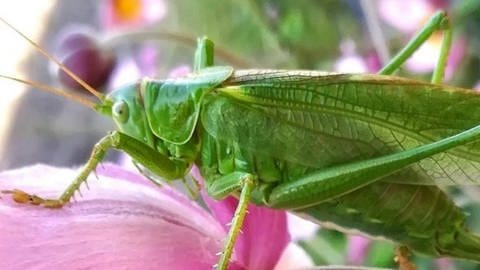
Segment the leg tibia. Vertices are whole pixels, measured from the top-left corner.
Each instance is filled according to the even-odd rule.
[[[445,12],[441,11],[434,14],[426,24],[410,41],[396,56],[377,73],[384,75],[389,75],[398,70],[417,49],[428,40],[428,39],[435,31],[443,30],[443,37],[439,59],[433,74],[432,81],[434,83],[442,83],[445,67],[451,44],[451,40],[452,38],[449,20]]]
[[[254,180],[253,175],[246,174],[241,180],[242,184],[242,190],[239,198],[239,202],[231,222],[231,226],[226,239],[224,248],[216,268],[219,270],[226,270],[228,266],[234,247],[235,242],[240,232],[243,225],[243,222],[247,213],[247,207],[250,200],[251,193],[254,187]]]

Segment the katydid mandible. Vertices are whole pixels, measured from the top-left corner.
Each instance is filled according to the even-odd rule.
[[[231,194],[240,199],[217,269],[226,269],[249,202],[269,207],[288,210],[317,222],[329,222],[344,230],[357,230],[372,236],[385,237],[416,251],[434,257],[447,256],[480,262],[480,236],[471,233],[464,225],[465,218],[461,211],[438,186],[443,185],[480,185],[480,113],[470,109],[480,107],[480,95],[476,92],[441,84],[451,41],[450,24],[444,12],[438,12],[401,52],[377,74],[340,74],[312,71],[272,70],[236,70],[227,66],[213,66],[213,43],[205,38],[200,39],[195,56],[194,72],[182,78],[161,80],[143,79],[105,96],[86,86],[98,99],[97,103],[74,96],[67,96],[113,119],[118,129],[105,136],[95,145],[91,156],[78,176],[58,199],[46,199],[17,190],[6,191],[19,201],[51,207],[60,207],[69,202],[75,192],[111,148],[125,152],[144,168],[168,181],[184,178],[194,164],[200,168],[209,195],[219,200]],[[431,83],[391,76],[434,31],[443,31],[442,49]],[[53,88],[41,87],[48,91],[66,96]]]

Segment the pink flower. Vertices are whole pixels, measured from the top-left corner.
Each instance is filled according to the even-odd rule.
[[[83,197],[60,209],[49,209],[14,203],[5,193],[0,200],[0,269],[67,269],[210,269],[217,260],[216,253],[222,249],[225,232],[222,222],[217,221],[207,212],[174,190],[168,187],[159,188],[142,177],[136,174],[116,166],[107,164],[98,168],[99,181],[92,176],[89,182],[90,190],[82,189]],[[254,269],[249,266],[259,262],[264,270],[263,265],[275,265],[285,244],[286,231],[272,230],[278,235],[271,235],[270,230],[283,227],[281,215],[275,212],[272,220],[267,212],[263,212],[261,223],[271,227],[266,230],[254,231],[255,236],[252,240],[248,223],[243,236],[247,238],[244,242],[257,244],[258,248],[254,250],[235,250],[231,269]],[[0,173],[0,190],[17,188],[50,197],[58,196],[78,171],[39,165]],[[258,242],[259,236],[269,243],[271,249],[261,248],[265,243]],[[251,208],[249,216],[257,217],[256,210]],[[227,216],[220,211],[214,214]]]
[[[273,269],[290,240],[287,224],[287,217],[285,211],[275,210],[250,204],[248,207],[248,213],[246,217],[242,228],[242,232],[238,238],[235,247],[235,251],[238,256],[237,258],[240,263],[248,269]],[[231,196],[221,201],[217,201],[210,198],[206,193],[202,193],[203,198],[208,206],[212,211],[217,220],[224,225],[224,229],[228,231],[231,219],[238,203],[237,199]],[[192,170],[192,175],[197,179],[202,179],[197,169],[195,166]]]
[[[438,270],[451,270],[456,269],[455,265],[452,261],[451,259],[447,258],[441,258],[435,260],[436,268]]]
[[[344,40],[340,45],[341,56],[337,60],[333,69],[337,72],[346,73],[363,73],[367,72],[368,67],[365,61],[356,51],[356,46],[354,41],[350,40]]]
[[[362,265],[368,252],[371,242],[371,240],[362,236],[356,235],[349,235],[348,238],[348,242],[347,259],[349,264],[356,265]]]
[[[404,65],[411,71],[419,73],[427,73],[433,71],[437,63],[439,57],[441,46],[441,41],[442,37],[441,34],[434,34],[431,38],[420,47]],[[452,78],[456,69],[460,64],[463,59],[467,47],[467,43],[465,39],[459,36],[452,44],[445,71],[445,79],[448,80]]]
[[[446,0],[381,0],[379,3],[379,14],[382,19],[389,24],[410,37],[422,28],[431,16],[438,10],[447,8],[448,4]],[[439,32],[433,34],[431,38],[426,41],[411,57],[406,63],[406,68],[411,71],[417,73],[427,73],[433,71],[437,63],[439,56],[442,40],[442,34]],[[465,53],[466,47],[466,43],[464,38],[461,37],[453,40],[446,68],[445,77],[447,80],[451,78],[455,69],[460,63]],[[408,14],[408,19],[405,19],[405,14]]]
[[[181,65],[173,69],[169,72],[168,78],[175,78],[184,76],[191,72],[191,70],[189,66],[185,65]]]
[[[431,1],[427,0],[380,0],[378,4],[380,17],[386,22],[392,26],[403,32],[409,33],[413,33],[418,30],[421,25],[434,13],[437,8]],[[405,18],[405,14],[408,14],[408,19]]]
[[[164,17],[166,13],[166,6],[164,0],[107,0],[101,2],[100,19],[102,24],[105,29],[124,28],[131,28],[141,26],[155,22]]]
[[[58,44],[57,54],[65,66],[89,85],[97,89],[105,86],[115,66],[116,61],[116,57],[113,52],[108,48],[103,47],[99,45],[94,34],[90,31],[82,27],[70,26],[65,28],[60,36]],[[80,91],[85,92],[85,88],[54,64],[54,69],[60,83],[68,88]]]

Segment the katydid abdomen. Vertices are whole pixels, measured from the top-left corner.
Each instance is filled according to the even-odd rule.
[[[423,254],[436,257],[441,256],[448,256],[480,262],[480,237],[464,228],[465,216],[461,211],[443,191],[434,186],[423,186],[392,183],[378,182],[338,198],[308,208],[296,210],[299,215],[322,225],[335,224],[334,228],[341,231],[348,232],[356,230],[375,237],[383,237],[395,241]]]
[[[368,159],[402,151],[439,140],[476,126],[480,121],[480,114],[467,110],[474,104],[480,105],[480,94],[470,91],[399,78],[371,75],[348,75],[293,71],[253,71],[239,71],[205,99],[201,122],[205,134],[199,162],[206,181],[215,181],[216,177],[236,171],[245,171],[257,176],[259,184],[254,197],[256,203],[287,209],[291,208],[271,204],[269,192],[284,183],[297,181],[301,177],[329,167]],[[376,182],[330,199],[293,207],[296,212],[307,216],[317,222],[330,222],[344,228],[355,229],[373,236],[381,236],[396,241],[422,253],[434,256],[449,256],[480,261],[480,238],[464,229],[464,216],[447,195],[435,185],[474,184],[480,179],[478,141],[466,146],[461,146],[451,150],[422,160],[417,163],[385,175]]]

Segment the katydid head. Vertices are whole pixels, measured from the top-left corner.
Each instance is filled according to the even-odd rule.
[[[154,147],[154,137],[149,128],[144,108],[143,101],[141,94],[141,81],[126,85],[118,89],[107,95],[104,101],[94,108],[99,112],[112,118],[118,130],[150,146]]]
[[[148,78],[145,78],[135,83],[124,86],[107,95],[105,105],[98,107],[100,112],[110,105],[110,114],[119,131],[144,143],[173,159],[178,159],[191,164],[196,158],[198,153],[198,139],[190,132],[188,138],[183,141],[177,142],[166,139],[164,135],[169,133],[158,132],[158,119],[163,116],[159,113],[152,113],[152,109],[159,108],[158,103],[152,102],[151,95],[162,97],[162,87],[166,81],[154,80]],[[174,126],[171,124],[170,129],[182,132],[187,124],[183,114],[179,111],[168,119],[174,118],[184,119],[183,125]],[[163,89],[163,94],[167,93],[169,89]]]

